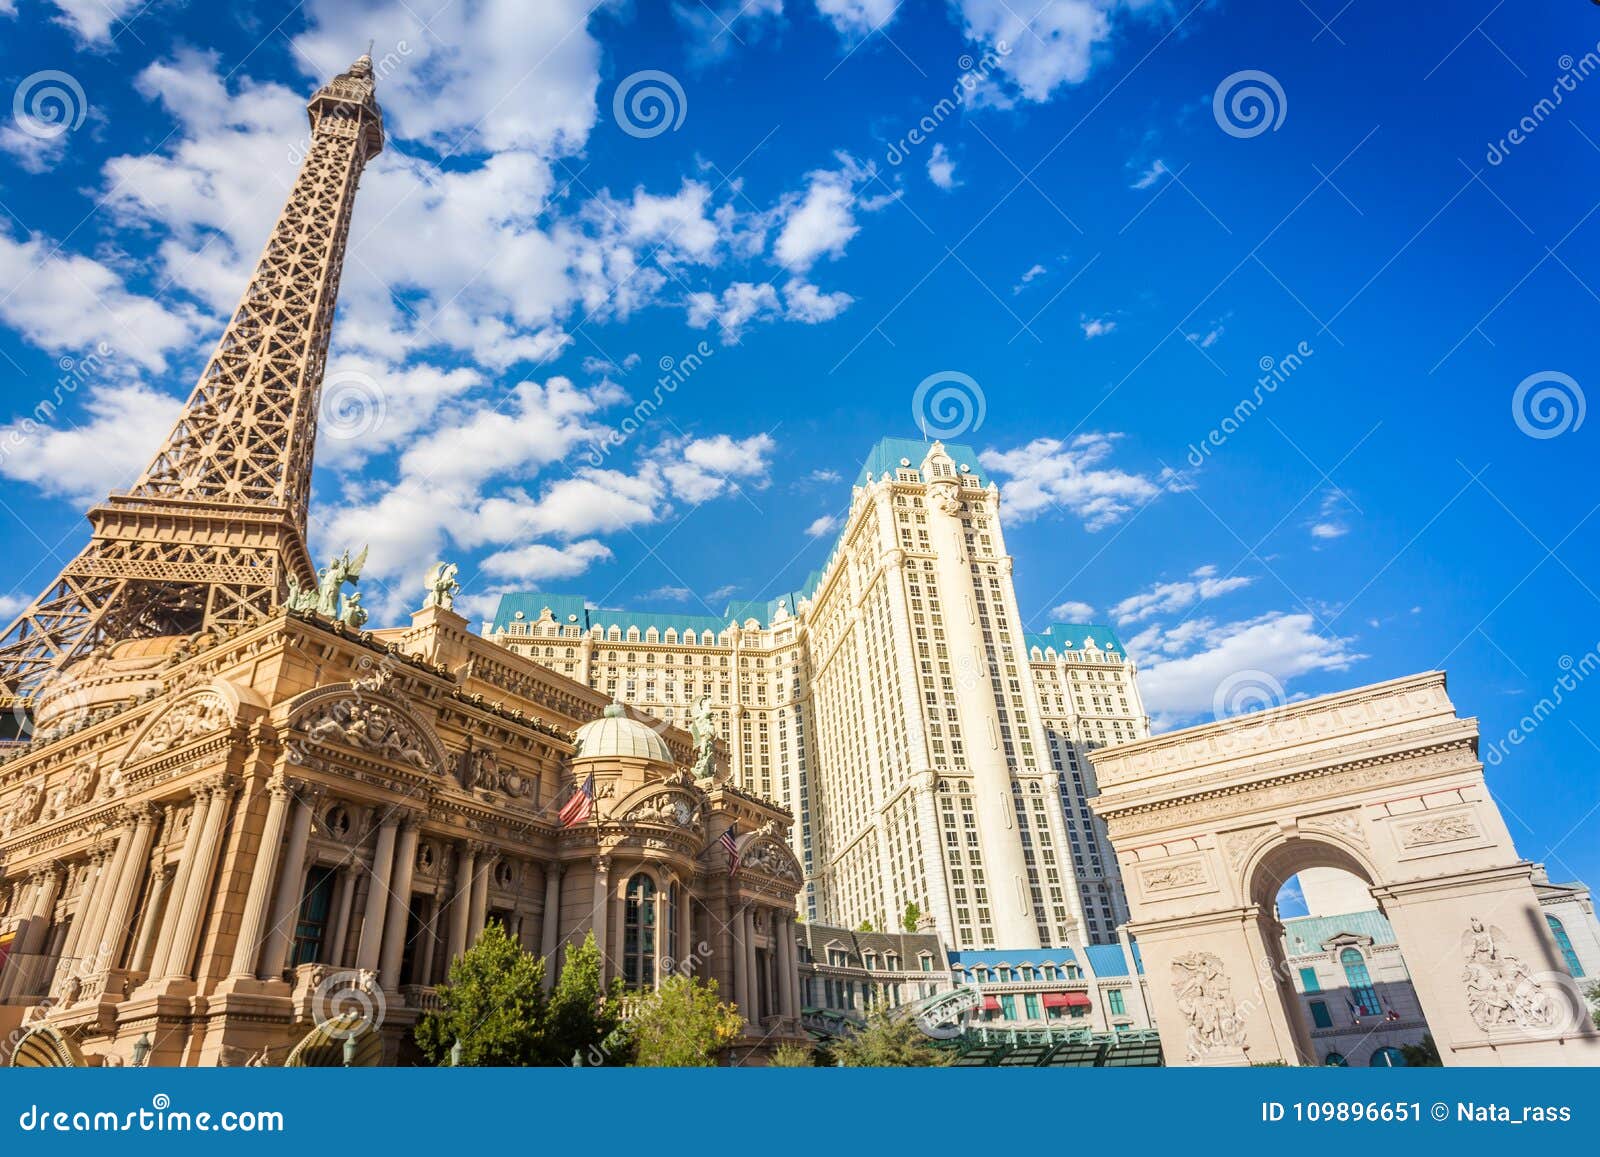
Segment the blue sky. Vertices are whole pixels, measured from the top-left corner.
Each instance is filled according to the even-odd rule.
[[[0,504],[9,547],[0,608],[15,614],[84,540],[83,506],[138,473],[194,379],[292,180],[308,93],[374,41],[390,147],[367,170],[358,202],[319,440],[313,536],[317,554],[371,542],[368,603],[400,622],[435,557],[458,559],[476,615],[507,588],[579,591],[600,603],[705,611],[794,588],[825,558],[855,470],[879,436],[916,434],[913,397],[931,375],[966,375],[968,409],[939,413],[1003,483],[1019,598],[1033,628],[1060,617],[1112,622],[1138,658],[1149,704],[1163,726],[1443,665],[1458,707],[1503,754],[1488,772],[1522,852],[1559,876],[1600,879],[1600,688],[1583,683],[1599,645],[1594,425],[1582,421],[1600,312],[1600,7],[1571,0],[1524,12],[1483,0],[1408,14],[1372,0],[1259,3],[860,0],[521,5],[505,0],[325,0],[228,12],[155,0],[0,0],[0,82],[14,97],[0,134]],[[1514,744],[1505,737],[1566,679],[1559,704]],[[62,405],[37,427],[23,421],[60,392]],[[661,365],[699,362],[663,391]],[[641,399],[660,399],[647,421],[627,421]]]

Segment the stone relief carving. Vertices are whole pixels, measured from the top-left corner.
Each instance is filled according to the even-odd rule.
[[[1357,812],[1347,811],[1303,819],[1298,823],[1301,828],[1315,831],[1320,830],[1339,835],[1363,846],[1367,846],[1367,840]]]
[[[1141,879],[1145,890],[1152,892],[1187,887],[1204,883],[1207,879],[1203,864],[1197,861],[1150,869],[1141,874]]]
[[[299,724],[313,742],[339,742],[365,752],[409,764],[420,769],[429,766],[428,746],[416,728],[392,709],[380,703],[344,699],[326,703]]]
[[[647,800],[630,810],[624,817],[625,821],[654,823],[688,829],[697,827],[700,820],[700,807],[682,795],[672,795],[662,794]]]
[[[1539,985],[1523,962],[1501,950],[1498,941],[1506,935],[1496,926],[1487,927],[1475,916],[1461,940],[1466,963],[1462,975],[1470,1014],[1477,1025],[1484,1029],[1507,1028],[1538,1029],[1551,1027],[1558,1015],[1558,1009],[1550,994]]]
[[[209,694],[185,701],[163,715],[145,735],[132,755],[136,759],[162,753],[175,747],[193,735],[213,730],[228,723],[228,707],[219,695]]]
[[[39,816],[44,795],[43,781],[39,780],[24,786],[4,812],[0,814],[0,838],[8,838],[13,834],[35,821]]]
[[[742,866],[750,867],[777,877],[792,880],[798,880],[798,876],[791,864],[790,858],[784,849],[772,842],[763,842],[745,851],[741,859]]]
[[[1172,988],[1180,1011],[1186,1020],[1187,1059],[1193,1062],[1215,1052],[1244,1048],[1245,1033],[1243,1019],[1231,995],[1231,986],[1219,956],[1204,952],[1191,952],[1173,960]]]
[[[704,695],[697,703],[689,728],[696,749],[696,760],[693,770],[695,777],[701,779],[710,779],[714,778],[715,743],[717,732],[710,695]]]
[[[1408,849],[1417,847],[1475,838],[1481,834],[1472,816],[1466,813],[1454,813],[1433,818],[1404,827],[1400,835],[1401,846]]]
[[[1224,833],[1219,841],[1230,871],[1239,871],[1251,850],[1269,829],[1266,825],[1243,830]]]

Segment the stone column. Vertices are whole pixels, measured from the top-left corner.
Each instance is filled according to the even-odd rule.
[[[380,956],[379,983],[388,990],[397,990],[401,982],[400,974],[409,922],[411,892],[419,838],[419,817],[412,813],[404,819],[395,855],[393,879]]]
[[[753,956],[752,923],[750,908],[746,905],[739,908],[735,913],[733,927],[736,932],[733,945],[734,951],[733,970],[735,994],[735,1002],[747,1021],[753,1024],[751,999],[753,991],[749,963]]]
[[[152,878],[151,890],[145,904],[145,912],[134,949],[129,959],[129,967],[133,972],[146,971],[150,968],[153,943],[164,921],[165,904],[169,894],[170,878],[160,857],[153,858],[148,868]]]
[[[543,985],[546,992],[552,988],[558,967],[557,955],[559,943],[561,885],[565,866],[558,863],[546,866],[544,908],[542,916],[541,943],[541,953],[545,961]]]
[[[476,944],[486,924],[489,888],[493,869],[499,858],[488,845],[479,845],[476,869],[473,877],[470,903],[468,937],[469,947]]]
[[[462,956],[467,949],[469,913],[473,880],[476,867],[475,845],[469,844],[462,847],[459,853],[454,895],[449,900],[450,909],[448,950],[449,958],[447,966]]]
[[[43,946],[51,921],[51,916],[63,882],[62,869],[52,867],[37,869],[29,876],[34,885],[32,901],[27,910],[28,916],[14,942],[15,950],[11,961],[4,994],[7,998],[33,986],[38,972],[32,959]]]
[[[793,1020],[797,1015],[796,999],[798,988],[796,965],[796,949],[794,933],[794,915],[786,914],[780,920],[775,938],[775,951],[778,955],[779,1010],[784,1020]]]
[[[376,970],[379,963],[384,918],[389,898],[389,883],[393,866],[398,817],[392,814],[383,820],[379,828],[374,849],[367,897],[357,954],[357,969]]]
[[[61,949],[61,962],[74,962],[73,971],[82,974],[83,969],[76,967],[75,958],[79,942],[84,939],[83,934],[92,923],[99,884],[105,872],[105,849],[95,849],[85,863],[81,876],[81,885],[74,909],[70,928]]]
[[[149,976],[153,979],[165,976],[178,921],[178,915],[194,865],[196,852],[208,812],[212,806],[212,794],[207,788],[197,787],[193,789],[194,802],[190,810],[189,822],[174,874],[169,884],[169,892],[154,950],[149,967]]]
[[[131,928],[130,921],[134,903],[146,872],[159,814],[153,806],[141,805],[133,809],[134,826],[129,839],[128,854],[117,877],[99,937],[103,948],[103,967],[109,969],[118,967]]]
[[[668,972],[666,967],[669,963],[675,968],[676,944],[671,942],[672,922],[670,884],[658,889],[655,896],[654,931],[655,987],[659,988],[661,981]]]
[[[328,962],[335,968],[342,967],[356,888],[356,879],[353,867],[347,864],[339,869],[338,880],[338,897],[336,903],[336,916]]]
[[[195,848],[194,862],[185,882],[177,915],[170,953],[165,962],[164,973],[167,978],[187,977],[191,970],[199,938],[201,916],[210,886],[219,850],[222,827],[230,811],[234,784],[225,780],[205,788],[211,799],[205,815],[205,824]]]
[[[678,968],[681,975],[688,976],[694,975],[696,967],[693,930],[693,898],[689,887],[685,884],[680,886],[678,924],[678,944],[676,949],[678,957]]]
[[[279,872],[270,926],[265,929],[265,946],[261,956],[259,974],[270,980],[279,979],[285,970],[305,889],[307,848],[314,810],[309,800],[296,792],[305,790],[304,785],[284,783],[284,787],[292,802],[285,801],[288,837]],[[262,893],[271,894],[273,865],[270,857],[263,873],[269,879]],[[252,960],[249,966],[254,976],[256,962]],[[285,822],[280,819],[278,840]],[[267,847],[264,836],[262,848]]]
[[[273,887],[278,850],[283,838],[291,792],[288,783],[281,778],[275,777],[268,785],[269,802],[229,976],[237,978],[254,978],[257,974],[257,961],[268,914],[267,903]]]
[[[611,929],[609,942],[611,954],[615,957],[615,966],[609,970],[609,975],[621,976],[623,972],[623,959],[626,945],[625,922],[628,889],[629,885],[626,878],[613,880],[609,891],[610,901],[609,909]],[[613,961],[607,960],[608,966]]]

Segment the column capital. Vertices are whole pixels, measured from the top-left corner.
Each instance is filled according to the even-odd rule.
[[[147,801],[126,805],[123,811],[135,826],[153,826],[160,821],[164,813],[162,808],[155,804]]]

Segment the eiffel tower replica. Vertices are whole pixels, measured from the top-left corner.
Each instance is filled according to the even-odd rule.
[[[306,535],[319,398],[356,190],[366,163],[383,149],[384,135],[371,57],[366,54],[317,92],[309,102],[310,146],[245,293],[169,436],[131,489],[112,493],[89,512],[92,540],[0,638],[0,709],[21,721],[35,694],[68,665],[108,642],[178,635],[254,622],[280,602],[291,575],[305,588],[315,584]]]

